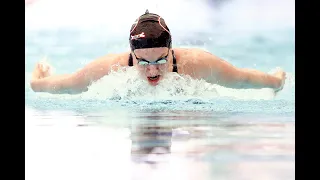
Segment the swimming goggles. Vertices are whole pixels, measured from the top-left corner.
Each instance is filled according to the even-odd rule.
[[[168,50],[168,54],[165,56],[160,58],[155,61],[149,61],[142,58],[137,58],[136,54],[133,51],[133,53],[135,56],[137,60],[139,65],[144,65],[142,66],[151,65],[161,65],[167,63],[168,61],[167,59],[169,55],[169,48]]]

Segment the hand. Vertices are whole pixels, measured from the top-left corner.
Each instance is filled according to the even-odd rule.
[[[36,65],[34,70],[32,74],[32,79],[34,80],[41,79],[47,77],[51,75],[52,67],[52,66],[48,64],[48,63],[43,60],[39,62]]]
[[[276,93],[283,89],[285,83],[286,77],[286,73],[284,71],[280,70],[279,70],[272,75],[276,77],[281,81],[281,84],[279,88],[275,89],[275,91]]]

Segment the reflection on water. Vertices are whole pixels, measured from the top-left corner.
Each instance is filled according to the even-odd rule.
[[[99,114],[69,114],[65,112],[59,116],[59,112],[51,113],[46,112],[46,117],[38,113],[33,114],[33,120],[27,117],[26,136],[26,179],[138,179],[174,179],[207,180],[216,179],[231,180],[268,179],[277,180],[294,179],[294,164],[295,160],[294,139],[294,117],[261,117],[254,115],[238,114],[234,115],[182,111],[180,112],[130,112],[130,118],[123,112],[116,112],[120,118]],[[37,120],[37,124],[29,124]],[[129,121],[124,122],[121,117]],[[53,173],[53,177],[46,177]],[[121,123],[111,123],[116,121]]]
[[[159,160],[163,160],[163,159],[155,156],[155,155],[159,156],[163,156],[171,153],[172,137],[172,126],[159,125],[157,119],[153,119],[146,123],[140,124],[136,126],[131,129],[131,143],[132,141],[131,149],[132,159],[135,161],[142,161],[148,163],[155,163]]]
[[[149,166],[155,168],[158,163],[162,167],[167,167],[175,161],[177,166],[184,167],[183,173],[189,174],[187,179],[256,179],[294,179],[294,122],[290,121],[285,123],[260,121],[257,118],[255,123],[252,118],[247,119],[227,118],[220,115],[214,116],[210,116],[211,120],[207,124],[195,121],[185,121],[185,116],[170,116],[159,113],[148,113],[138,118],[145,120],[144,122],[132,127],[131,136],[132,143],[131,154],[133,162],[149,164]],[[201,116],[190,116],[188,118],[201,119]],[[195,174],[196,172],[196,176],[190,177]]]

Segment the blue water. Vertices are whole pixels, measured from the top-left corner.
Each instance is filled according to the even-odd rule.
[[[278,2],[274,0],[268,2],[255,0],[205,1],[201,2],[178,0],[174,2],[170,1],[152,2],[140,0],[139,7],[136,2],[120,0],[111,5],[101,0],[86,1],[64,0],[40,0],[26,7],[26,38],[25,42],[26,56],[26,80],[25,84],[26,100],[26,179],[168,179],[216,179],[229,180],[268,179],[277,180],[294,179],[295,146],[295,46],[294,1],[289,0]],[[56,74],[71,73],[93,60],[108,53],[115,53],[129,50],[127,39],[131,24],[146,8],[162,15],[166,20],[173,35],[173,45],[181,47],[195,47],[205,49],[239,67],[252,68],[270,73],[280,67],[287,72],[287,80],[283,90],[275,96],[271,89],[249,90],[240,90],[230,89],[182,76],[178,81],[171,81],[173,74],[158,87],[150,87],[138,79],[134,67],[124,72],[114,72],[91,86],[88,92],[77,95],[54,95],[46,93],[34,93],[30,88],[29,83],[35,63],[46,55]],[[130,7],[122,7],[125,3]]]

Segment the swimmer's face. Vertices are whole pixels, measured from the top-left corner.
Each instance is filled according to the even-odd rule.
[[[141,76],[146,79],[149,83],[151,85],[156,86],[163,77],[163,75],[167,72],[169,63],[169,58],[171,58],[171,54],[169,50],[170,49],[165,47],[161,47],[159,48],[154,48],[138,49],[134,50],[133,57],[135,57],[137,62],[137,68]]]

